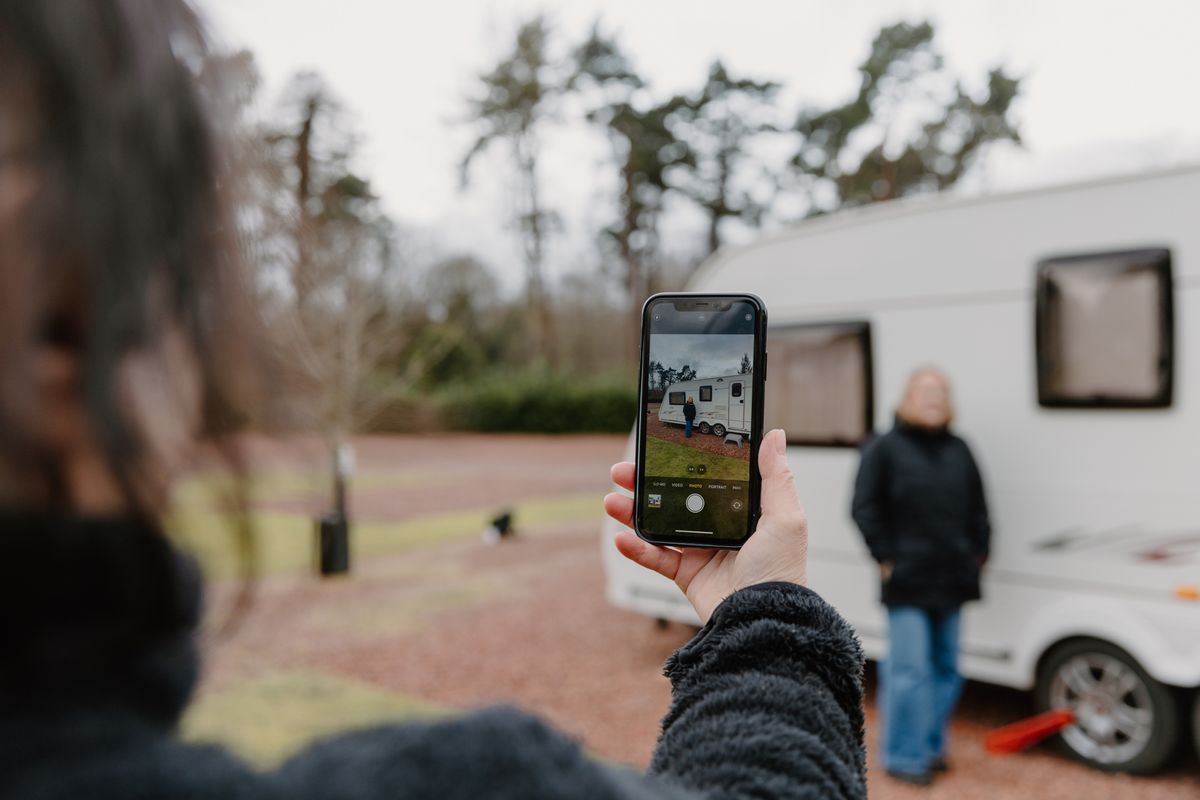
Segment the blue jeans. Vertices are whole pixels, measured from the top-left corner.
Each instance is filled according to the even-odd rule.
[[[693,429],[693,420],[689,419],[685,419],[685,438],[691,438]]]
[[[919,775],[928,771],[933,760],[946,757],[946,728],[964,682],[957,670],[957,657],[960,615],[958,610],[938,615],[916,607],[888,608],[888,658],[880,665],[877,706],[883,716],[880,728],[884,766],[888,770]]]

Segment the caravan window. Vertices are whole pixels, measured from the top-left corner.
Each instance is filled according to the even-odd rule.
[[[670,392],[668,399],[670,405],[685,405],[685,392]]]
[[[732,397],[737,398],[742,396],[742,392],[743,386],[741,383],[733,383],[731,393]]]
[[[864,320],[822,324],[802,325],[770,329],[770,378],[765,384],[765,409],[767,428],[782,427],[787,432],[789,443],[796,445],[856,447],[871,430],[874,411],[870,327]]]
[[[713,387],[710,385],[700,386],[700,402],[710,402],[712,399],[712,395]]]
[[[1050,407],[1107,407],[1142,408],[1165,407],[1171,404],[1173,376],[1173,312],[1170,250],[1149,249],[1047,259],[1038,264],[1036,323],[1038,397],[1040,405]]]

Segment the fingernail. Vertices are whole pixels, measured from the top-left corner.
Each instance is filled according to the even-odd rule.
[[[776,449],[781,454],[785,454],[787,444],[786,439],[786,435],[782,428],[771,431],[775,438]]]

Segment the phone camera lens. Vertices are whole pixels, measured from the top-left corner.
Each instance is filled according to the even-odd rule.
[[[655,321],[657,321],[661,320],[661,315],[655,315],[654,318]]]

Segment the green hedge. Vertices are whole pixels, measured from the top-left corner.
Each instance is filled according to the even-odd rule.
[[[637,390],[633,381],[606,377],[579,379],[545,373],[499,374],[444,390],[439,396],[440,418],[445,428],[489,432],[586,433],[593,432],[629,432],[636,418]]]

